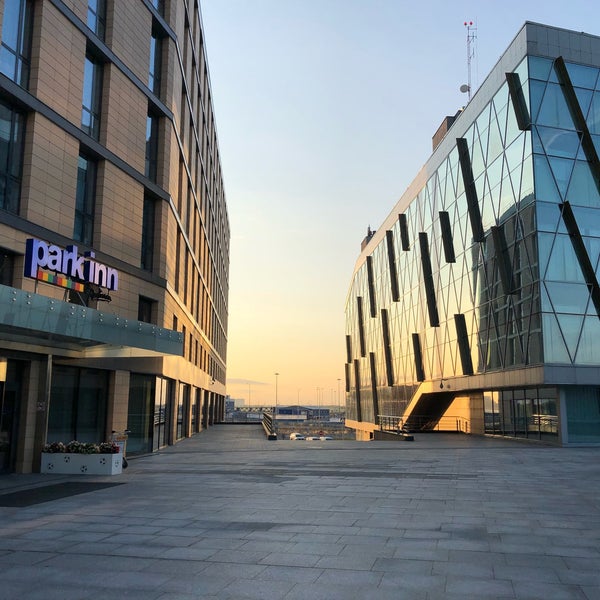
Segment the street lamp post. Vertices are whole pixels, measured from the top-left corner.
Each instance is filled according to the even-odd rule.
[[[276,382],[275,391],[275,398],[276,414],[278,410],[278,379],[279,373],[277,372],[275,372],[275,384]]]
[[[339,378],[337,379],[338,385],[338,410],[340,418],[341,418],[341,402],[340,385],[341,379]]]

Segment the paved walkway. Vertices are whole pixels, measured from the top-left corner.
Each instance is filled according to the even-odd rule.
[[[125,484],[21,508],[0,508],[0,600],[51,600],[129,598],[148,600],[237,599],[444,599],[600,599],[600,448],[564,449],[456,435],[416,435],[415,442],[320,442],[266,441],[259,428],[222,425],[153,455],[132,460],[122,476],[91,479]],[[0,477],[0,494],[23,488],[81,479],[47,475]]]

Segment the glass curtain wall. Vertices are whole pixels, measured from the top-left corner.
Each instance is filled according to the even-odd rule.
[[[421,382],[542,363],[541,328],[531,133],[519,127],[509,92],[508,83],[504,83],[451,151],[440,160],[440,164],[354,275],[346,306],[349,388],[348,417],[374,422],[375,413],[401,416]],[[523,88],[527,89],[527,64],[525,60],[516,70]],[[474,184],[465,186],[467,164]]]

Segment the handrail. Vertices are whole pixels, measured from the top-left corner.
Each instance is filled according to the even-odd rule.
[[[275,429],[273,417],[271,413],[263,412],[262,425],[268,440],[277,440],[277,434]]]
[[[411,414],[409,419],[410,423],[410,431],[456,431],[466,433],[470,433],[471,429],[471,421],[463,416],[451,415],[444,415],[438,419],[432,419],[430,415],[419,415]],[[378,415],[377,417],[379,426],[381,431],[398,433],[408,430],[406,423],[401,416],[394,415]]]

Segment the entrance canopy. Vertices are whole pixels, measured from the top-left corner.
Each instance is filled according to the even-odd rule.
[[[126,319],[117,315],[6,286],[0,285],[0,345],[5,348],[30,352],[58,354],[75,358],[122,357],[148,357],[168,355],[183,356],[183,333],[136,320]]]

